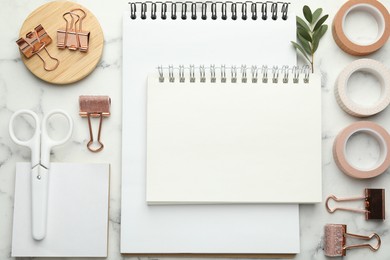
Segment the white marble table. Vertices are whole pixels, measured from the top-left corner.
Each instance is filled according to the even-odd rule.
[[[72,114],[75,124],[74,132],[71,142],[60,148],[55,148],[51,157],[52,161],[63,162],[111,162],[111,186],[109,234],[109,259],[123,259],[119,251],[120,228],[121,147],[121,66],[122,40],[121,31],[122,13],[128,6],[126,1],[77,1],[92,11],[99,20],[105,35],[105,44],[103,56],[95,72],[80,82],[66,86],[54,86],[43,82],[31,74],[22,63],[15,41],[18,37],[18,31],[27,15],[46,1],[40,0],[32,1],[18,0],[10,1],[2,0],[0,11],[0,27],[1,31],[0,54],[0,259],[11,259],[11,244],[15,166],[16,161],[29,161],[30,152],[25,148],[14,144],[10,139],[8,133],[8,120],[13,112],[22,108],[28,108],[42,114],[56,108],[62,108]],[[346,54],[337,47],[329,30],[320,46],[315,62],[316,70],[322,74],[323,128],[323,199],[330,194],[343,195],[360,195],[365,187],[373,187],[390,189],[390,176],[389,171],[374,179],[365,181],[353,179],[340,172],[334,162],[332,155],[332,146],[335,135],[347,125],[358,120],[344,113],[337,104],[333,92],[335,81],[340,71],[348,64],[358,58]],[[382,248],[374,254],[367,249],[348,251],[347,259],[390,259],[390,225],[387,219],[385,222],[365,221],[363,215],[338,212],[332,215],[327,213],[323,203],[320,204],[300,206],[301,222],[301,252],[294,259],[325,259],[322,249],[323,226],[327,223],[343,223],[348,224],[349,231],[360,234],[367,234],[375,230],[382,238]],[[78,117],[78,96],[83,94],[94,94],[109,95],[112,100],[112,116],[104,122],[102,138],[106,146],[102,152],[94,154],[87,150],[86,145],[88,138],[87,121]],[[308,4],[313,8],[322,6],[325,12],[330,14],[329,25],[343,1],[293,0],[293,9],[300,14],[303,5]],[[367,57],[381,61],[390,67],[390,41],[380,51]],[[390,108],[378,115],[368,118],[390,130]],[[362,139],[356,143],[365,149],[369,155],[375,157],[377,150],[375,143]],[[371,81],[366,74],[358,74],[353,81],[358,84]],[[381,0],[389,10],[390,0]],[[356,155],[355,161],[361,159]]]

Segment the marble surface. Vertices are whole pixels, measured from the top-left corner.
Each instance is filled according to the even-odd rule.
[[[54,86],[43,82],[31,74],[22,63],[15,41],[18,37],[18,32],[26,16],[36,8],[48,1],[38,0],[34,1],[20,0],[9,1],[2,0],[0,11],[0,30],[2,34],[0,44],[0,259],[11,259],[11,245],[15,166],[16,161],[27,161],[31,158],[29,150],[13,143],[8,136],[8,121],[13,112],[22,108],[32,109],[41,115],[55,108],[66,109],[73,117],[75,126],[72,138],[66,145],[53,149],[51,160],[58,162],[111,162],[111,186],[109,234],[109,259],[124,259],[119,250],[120,228],[121,150],[121,57],[122,50],[121,33],[122,12],[128,7],[127,1],[77,1],[92,11],[99,20],[105,35],[105,45],[102,59],[95,72],[85,79],[77,83],[65,86]],[[329,30],[320,45],[315,62],[316,71],[322,74],[323,140],[323,199],[332,193],[341,196],[361,195],[365,187],[370,187],[390,189],[390,175],[388,171],[373,180],[355,180],[340,172],[333,160],[332,149],[334,138],[340,130],[358,119],[348,115],[339,108],[333,94],[335,80],[344,67],[357,58],[346,54],[337,47]],[[388,221],[365,221],[363,215],[343,212],[337,212],[331,215],[326,212],[323,202],[318,205],[300,205],[301,243],[301,252],[294,259],[325,259],[322,248],[323,242],[323,226],[327,223],[348,223],[348,230],[353,233],[368,234],[374,231],[382,237],[382,246],[378,252],[374,253],[367,249],[352,250],[348,252],[347,259],[390,259],[390,225]],[[95,94],[108,95],[112,98],[111,117],[104,121],[102,139],[107,146],[101,153],[92,153],[87,150],[88,133],[87,122],[78,116],[78,96],[84,94]],[[356,137],[350,148],[352,160],[358,163],[368,163],[378,157],[378,147],[372,139]],[[297,0],[292,7],[300,15],[303,4],[309,4],[312,8],[323,6],[324,12],[330,14],[329,25],[343,1]],[[370,89],[365,85],[376,81],[366,74],[360,73],[353,78],[351,90],[356,97],[365,100],[375,98],[375,93],[369,92],[368,96],[362,89]],[[372,20],[364,17],[348,24],[349,30],[364,34],[369,32],[359,26],[370,28]],[[366,57],[378,60],[390,67],[390,42],[382,50]],[[378,123],[390,131],[390,108],[368,119]],[[390,10],[390,1],[382,0],[386,7]],[[357,207],[362,205],[354,203]],[[301,58],[300,63],[305,63]]]

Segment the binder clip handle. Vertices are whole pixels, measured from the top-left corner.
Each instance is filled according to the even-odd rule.
[[[365,197],[364,196],[348,198],[337,198],[336,196],[332,195],[330,195],[326,200],[325,204],[326,208],[329,213],[333,213],[338,210],[349,211],[360,213],[366,213],[366,210],[355,209],[351,208],[338,207],[332,208],[329,205],[329,201],[332,200],[333,200],[337,202],[356,201],[365,199]]]
[[[345,233],[345,237],[346,236],[363,240],[370,240],[373,238],[375,238],[377,240],[377,244],[374,246],[368,243],[362,244],[349,245],[344,247],[346,251],[348,249],[359,248],[368,248],[373,251],[377,251],[380,248],[381,244],[381,239],[378,234],[374,233],[368,236],[358,235],[357,234]]]
[[[100,145],[96,148],[93,148],[92,146],[94,142],[91,120],[91,114],[89,113],[87,114],[89,130],[90,135],[90,139],[88,143],[87,144],[87,148],[92,152],[98,152],[102,150],[104,148],[104,144],[100,141],[102,124],[103,120],[103,116],[102,113],[98,113],[99,115],[100,120],[99,121],[98,133],[97,142]]]
[[[74,12],[79,11],[84,15],[80,16],[79,17],[79,32],[83,31],[82,30],[82,22],[85,17],[86,17],[86,13],[83,9],[79,8],[75,8],[77,9],[72,9],[70,12],[74,14],[77,14]]]
[[[67,46],[71,50],[77,50],[79,47],[79,38],[77,29],[77,25],[80,20],[80,16],[78,14],[71,12],[67,12],[63,14],[63,19],[65,20],[66,24],[64,36],[64,42],[59,44],[60,46],[61,44],[61,48]],[[76,37],[69,37],[69,33],[74,31]],[[71,19],[69,23],[68,18],[65,18],[69,15]],[[74,16],[76,16],[77,17],[76,22]],[[74,30],[73,28],[74,25]]]
[[[33,50],[32,53],[37,55],[42,61],[44,66],[44,69],[47,71],[51,71],[55,70],[58,66],[59,64],[59,60],[56,58],[50,55],[50,54],[46,48],[46,43],[43,42],[42,45],[37,51]],[[50,58],[51,60],[55,61],[55,64],[51,67],[48,66],[46,60],[42,58],[41,54],[40,56],[40,51],[44,49],[45,50],[47,54]]]
[[[367,221],[372,219],[379,220],[385,220],[385,189],[365,189],[363,196],[348,198],[338,198],[334,195],[330,195],[326,200],[325,204],[326,208],[329,213],[333,213],[338,210],[349,211],[359,213],[364,213]],[[360,200],[364,200],[364,205],[365,209],[358,209],[339,207],[331,208],[329,205],[330,199],[337,202],[356,201]]]

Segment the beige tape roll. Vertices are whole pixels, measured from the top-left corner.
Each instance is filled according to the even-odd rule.
[[[389,37],[390,33],[390,15],[386,7],[382,5],[379,1],[375,0],[349,0],[342,6],[336,15],[333,21],[332,31],[334,39],[337,44],[343,51],[352,55],[358,56],[362,56],[367,55],[374,52],[378,50],[385,44]],[[361,45],[358,43],[354,42],[348,38],[344,31],[344,27],[346,16],[352,11],[359,11],[366,12],[372,15],[376,20],[378,24],[378,35],[375,41],[367,45]]]
[[[334,159],[337,165],[341,171],[350,176],[356,178],[363,179],[372,178],[377,176],[385,172],[390,166],[390,154],[389,150],[390,146],[390,136],[386,130],[382,127],[375,123],[368,121],[362,121],[351,124],[340,132],[335,139],[333,147],[333,153]],[[373,137],[378,141],[380,148],[380,157],[376,166],[370,169],[360,169],[351,165],[348,161],[346,157],[346,146],[348,141],[352,135],[358,133],[365,133]]]
[[[368,59],[361,59],[353,62],[348,65],[340,74],[336,82],[335,91],[335,96],[337,101],[339,105],[344,111],[353,116],[360,117],[367,117],[378,113],[385,109],[390,103],[390,70],[386,66],[379,62],[374,60]],[[379,99],[376,103],[371,106],[367,106],[361,105],[353,101],[348,95],[348,82],[352,74],[359,71],[366,72],[373,74],[379,81],[381,86],[381,95]]]

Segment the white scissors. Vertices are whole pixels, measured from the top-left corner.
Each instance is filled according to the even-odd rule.
[[[50,168],[50,151],[52,147],[65,143],[71,136],[73,129],[73,121],[69,114],[61,110],[53,110],[43,118],[41,127],[37,114],[30,110],[19,110],[12,115],[9,125],[9,132],[12,140],[17,144],[31,148],[31,187],[32,195],[32,237],[36,240],[41,240],[45,238],[46,234],[47,211],[49,170]],[[35,120],[35,131],[31,139],[24,141],[17,138],[14,132],[14,122],[15,118],[24,114],[29,115]],[[65,137],[61,140],[54,140],[49,137],[47,130],[47,122],[50,117],[56,114],[64,116],[67,119],[69,128]]]

